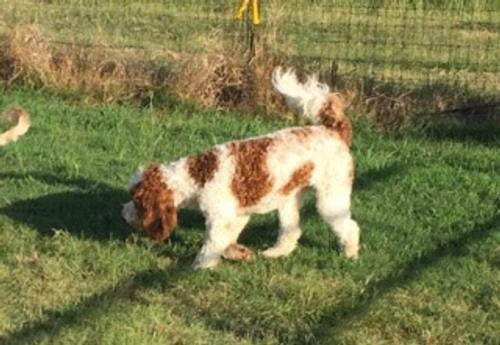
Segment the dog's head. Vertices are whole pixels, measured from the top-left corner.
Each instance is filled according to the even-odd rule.
[[[165,181],[163,173],[159,165],[152,165],[132,179],[129,189],[133,200],[124,205],[122,212],[122,216],[129,224],[137,229],[146,233],[152,238],[158,240],[164,240],[169,237],[177,224],[177,210],[174,200],[174,194]]]

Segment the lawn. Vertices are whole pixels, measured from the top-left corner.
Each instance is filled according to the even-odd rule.
[[[167,94],[164,89],[151,91],[150,101],[101,105],[79,88],[61,90],[50,86],[50,75],[44,91],[22,85],[1,84],[0,111],[13,104],[23,105],[33,117],[33,129],[16,143],[0,149],[0,344],[444,344],[500,344],[500,127],[455,121],[403,127],[399,132],[380,133],[368,114],[353,114],[356,169],[353,211],[362,231],[361,257],[355,262],[340,256],[333,236],[315,210],[313,193],[307,195],[301,218],[303,233],[298,249],[288,258],[241,263],[223,262],[215,271],[196,271],[190,266],[204,239],[204,219],[197,211],[181,211],[179,227],[169,241],[159,244],[133,231],[120,217],[121,205],[128,200],[125,184],[138,166],[154,161],[168,161],[200,151],[215,144],[269,132],[297,124],[294,120],[199,108]],[[332,2],[328,0],[268,1],[263,3],[263,25],[256,29],[257,37],[269,39],[273,53],[287,61],[313,63],[315,69],[329,67],[334,59],[344,73],[396,82],[395,88],[427,82],[425,90],[439,98],[438,86],[469,98],[498,97],[500,40],[500,8],[497,1],[347,0]],[[0,0],[0,37],[33,23],[48,37],[47,50],[75,43],[85,46],[102,44],[124,55],[141,56],[141,63],[170,66],[174,54],[200,52],[213,30],[222,30],[221,39],[245,39],[245,24],[235,23],[232,17],[239,1],[212,1],[174,0],[162,1]],[[277,235],[278,220],[276,213],[253,218],[239,240],[257,251],[270,247]],[[388,109],[399,101],[375,87],[374,94],[388,100]],[[0,118],[0,131],[8,125]],[[24,83],[41,86],[28,78]],[[444,98],[443,108],[452,105]]]
[[[500,311],[500,130],[491,127],[483,131],[459,124],[445,127],[430,126],[397,134],[380,134],[365,120],[355,120],[354,153],[356,160],[356,179],[353,200],[354,216],[363,231],[361,257],[355,262],[339,256],[333,237],[314,209],[313,195],[308,195],[302,214],[303,235],[298,249],[290,257],[277,260],[258,259],[252,263],[224,263],[214,271],[194,271],[190,265],[203,240],[204,218],[197,212],[181,212],[179,227],[169,241],[158,244],[136,233],[120,219],[121,203],[128,201],[125,186],[131,173],[140,165],[152,161],[168,161],[228,140],[246,137],[293,125],[293,121],[198,109],[182,102],[165,109],[138,109],[131,106],[74,104],[43,91],[11,90],[0,93],[0,108],[20,103],[33,115],[33,129],[17,143],[0,149],[0,344],[378,344],[499,344]],[[276,237],[278,224],[276,214],[254,217],[239,240],[257,250],[268,247]]]

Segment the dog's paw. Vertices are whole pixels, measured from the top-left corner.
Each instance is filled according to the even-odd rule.
[[[222,256],[223,256],[224,259],[236,261],[251,261],[255,260],[256,255],[255,255],[254,251],[253,251],[247,247],[237,243],[236,243],[229,245],[225,250]]]

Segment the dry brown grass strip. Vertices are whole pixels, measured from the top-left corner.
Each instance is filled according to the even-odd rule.
[[[90,98],[98,102],[112,102],[146,98],[156,92],[172,92],[201,106],[231,108],[254,111],[258,110],[269,111],[280,109],[282,103],[273,90],[270,80],[271,72],[276,64],[276,60],[266,47],[267,40],[258,41],[251,55],[245,46],[227,38],[222,32],[215,31],[203,38],[203,48],[200,54],[184,54],[168,51],[162,63],[152,59],[151,54],[138,48],[129,48],[118,49],[105,44],[83,45],[72,43],[63,44],[55,42],[45,35],[39,27],[32,25],[15,27],[5,36],[0,38],[0,78],[6,85],[21,84],[45,87],[63,94],[76,93],[86,99]]]
[[[150,62],[143,52],[135,51],[119,52],[103,44],[99,44],[86,47],[76,44],[69,44],[63,45],[54,43],[37,27],[33,25],[15,27],[2,39],[0,44],[3,48],[0,54],[0,77],[7,85],[18,83],[41,86],[65,93],[70,92],[79,92],[101,102],[109,102],[136,98],[150,90],[164,86],[167,82],[169,75],[164,66],[158,66]]]
[[[282,45],[277,44],[282,19],[278,8],[269,29],[256,33],[252,50],[248,49],[248,41],[243,43],[220,31],[214,31],[199,39],[203,48],[196,54],[174,52],[166,49],[161,52],[149,52],[139,47],[114,47],[104,44],[85,45],[55,42],[34,25],[18,25],[0,38],[0,83],[5,85],[20,84],[47,88],[61,94],[72,94],[81,99],[98,102],[149,101],[155,96],[167,93],[176,94],[201,106],[283,115],[288,114],[281,99],[273,89],[270,78],[273,69],[278,65],[292,66],[293,45],[289,43],[289,52],[278,52],[272,49]],[[382,129],[403,127],[419,114],[437,112],[447,109],[487,103],[489,98],[445,85],[420,88],[378,81],[353,74],[341,74],[334,61],[330,68],[321,70],[322,79],[330,84],[333,89],[346,90],[357,95],[349,110],[353,118],[358,114],[369,114]],[[316,65],[312,71],[317,73],[320,68]]]
[[[283,108],[279,97],[273,89],[271,81],[271,74],[278,62],[264,40],[256,43],[255,49],[252,53],[244,46],[227,39],[223,33],[217,31],[204,41],[203,54],[193,55],[183,61],[181,69],[173,82],[173,88],[176,93],[203,106],[230,108],[235,108],[248,111],[281,112]]]

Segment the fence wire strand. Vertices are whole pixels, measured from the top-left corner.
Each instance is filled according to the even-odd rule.
[[[447,6],[430,6],[431,1],[400,2],[404,5],[390,6],[385,1],[360,2],[338,1],[314,1],[297,0],[293,1],[276,1],[285,9],[280,21],[273,20],[273,25],[280,25],[281,39],[272,49],[297,65],[311,64],[328,69],[334,60],[342,72],[353,71],[358,74],[379,80],[418,85],[433,85],[437,83],[464,85],[487,92],[494,93],[499,90],[500,81],[500,6],[494,2],[469,2],[448,2]],[[266,17],[276,15],[265,8],[274,1],[263,2],[263,24],[255,30],[257,35],[265,35],[270,28],[266,23]],[[221,23],[228,33],[235,29],[229,15]]]

